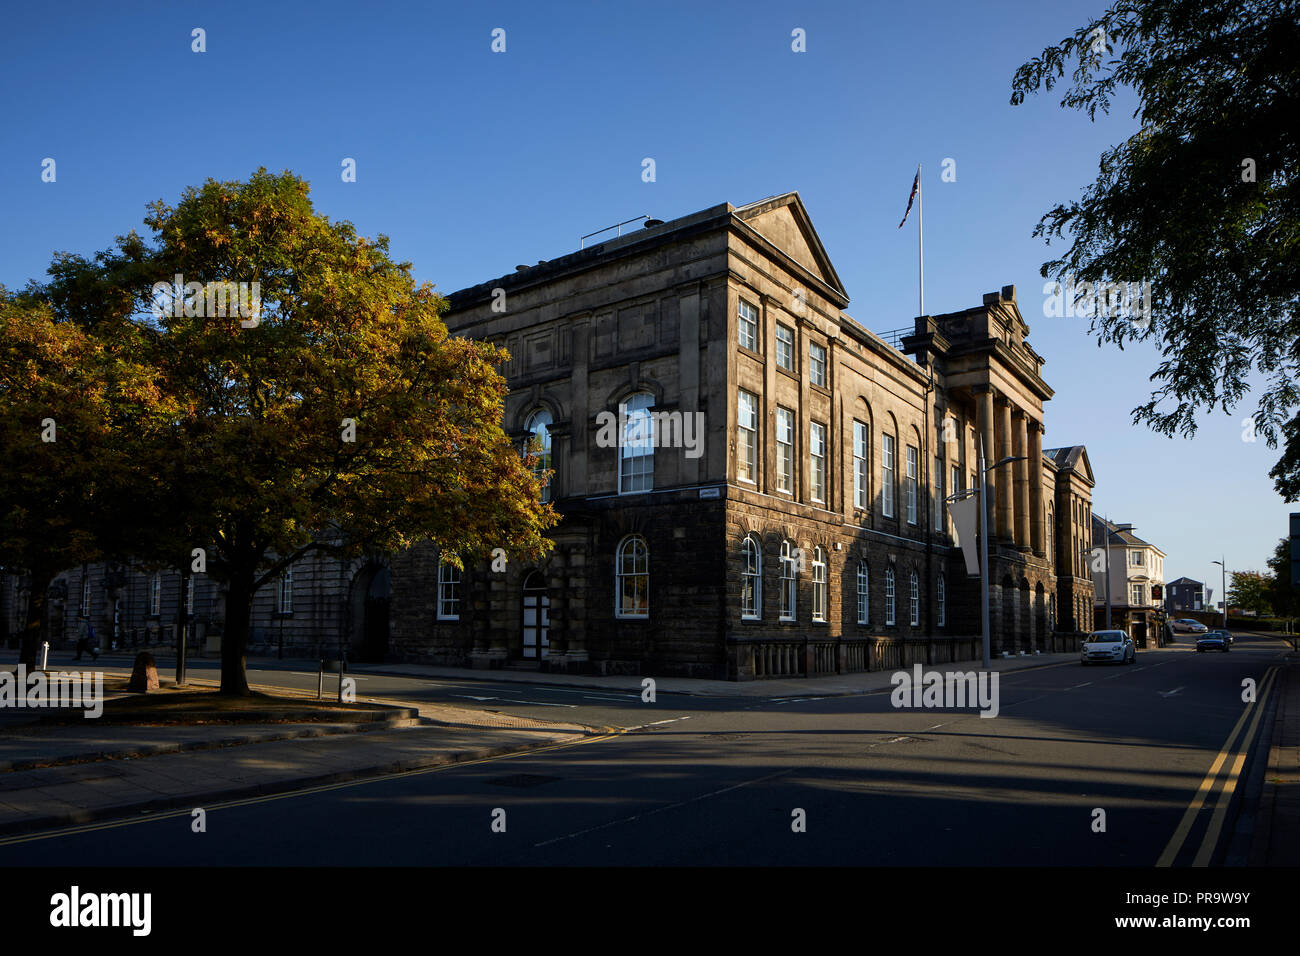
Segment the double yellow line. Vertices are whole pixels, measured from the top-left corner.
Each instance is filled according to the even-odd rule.
[[[1217,844],[1235,788],[1260,722],[1277,670],[1277,666],[1271,666],[1260,685],[1256,701],[1242,713],[1198,788],[1181,821],[1157,862],[1157,867],[1170,867],[1178,856],[1194,824],[1208,797],[1212,794],[1221,771],[1231,758],[1231,765],[1224,779],[1207,831],[1192,863],[1195,868],[1207,866]],[[1250,723],[1234,755],[1233,744],[1249,717]]]

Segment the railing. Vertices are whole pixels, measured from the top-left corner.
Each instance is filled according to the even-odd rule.
[[[915,326],[908,326],[878,333],[876,334],[892,347],[897,349],[902,350],[901,338],[915,334]]]

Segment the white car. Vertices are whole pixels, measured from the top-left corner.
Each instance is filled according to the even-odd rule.
[[[1081,664],[1085,666],[1091,663],[1118,663],[1131,664],[1135,662],[1135,645],[1130,636],[1123,630],[1106,630],[1093,632],[1086,638],[1081,646]]]

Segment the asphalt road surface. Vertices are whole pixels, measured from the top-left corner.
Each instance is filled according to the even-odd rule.
[[[191,833],[189,811],[0,840],[0,865],[587,865],[1198,865],[1243,862],[1274,704],[1270,668],[1285,650],[1280,641],[1244,637],[1226,654],[1196,654],[1187,640],[1167,650],[1139,651],[1137,664],[1084,667],[1076,663],[1009,672],[1000,677],[1000,713],[989,720],[967,710],[894,708],[888,691],[854,696],[771,699],[709,698],[661,693],[652,705],[629,693],[474,680],[420,679],[358,674],[358,695],[428,700],[590,724],[640,728],[534,753],[207,807],[207,833]],[[315,687],[314,672],[259,667],[249,674],[253,682]],[[1242,702],[1245,680],[1255,681],[1257,702]]]

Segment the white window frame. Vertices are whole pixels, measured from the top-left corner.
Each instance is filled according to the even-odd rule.
[[[907,523],[915,526],[918,522],[918,490],[919,452],[916,446],[908,444],[906,448]]]
[[[866,511],[869,506],[869,467],[870,432],[868,424],[854,419],[853,426],[853,460],[854,508]]]
[[[1145,556],[1141,549],[1129,551],[1129,561],[1130,567],[1145,567]]]
[[[946,577],[941,571],[938,576],[937,585],[937,627],[946,627]]]
[[[88,569],[83,575],[82,580],[82,591],[79,617],[88,619],[90,617],[91,605],[91,582]]]
[[[856,578],[857,586],[857,623],[861,625],[869,625],[869,611],[870,607],[869,596],[870,574],[868,565],[866,561],[859,561]]]
[[[460,619],[459,611],[461,599],[462,570],[440,557],[438,568],[437,601],[437,621],[456,621]]]
[[[793,373],[797,373],[794,359],[795,353],[795,338],[793,328],[777,322],[775,335],[776,347],[776,358],[778,367]]]
[[[161,616],[162,595],[162,575],[161,571],[155,571],[151,581],[150,610],[150,616],[158,617]]]
[[[740,297],[738,301],[738,345],[758,353],[758,323],[759,315],[757,307]]]
[[[897,623],[895,609],[896,603],[896,578],[894,568],[886,568],[885,575],[885,626],[893,626]]]
[[[738,389],[737,398],[737,421],[739,433],[737,447],[737,479],[752,484],[756,482],[758,451],[758,396],[743,389]]]
[[[291,565],[285,567],[281,572],[277,581],[276,598],[276,610],[279,615],[288,615],[293,613],[293,570]],[[193,589],[193,581],[191,581],[191,596]]]
[[[779,620],[784,621],[797,621],[797,593],[798,567],[792,542],[787,539],[782,542],[781,551],[781,606]]]
[[[894,436],[886,432],[882,432],[882,516],[890,518],[895,518],[896,468],[896,442]]]
[[[810,487],[809,492],[811,501],[825,504],[827,497],[826,425],[814,421],[810,422],[809,441]]]
[[[1143,584],[1139,583],[1130,583],[1130,602],[1132,606],[1139,607],[1145,605],[1145,588]]]
[[[741,600],[743,620],[760,620],[762,607],[762,553],[761,544],[753,533],[744,536],[742,547],[742,579]]]
[[[615,616],[622,619],[647,619],[649,615],[649,569],[648,546],[642,536],[634,534],[624,537],[618,544],[615,554]],[[626,582],[631,582],[633,601],[630,610],[624,600]]]
[[[814,342],[809,342],[809,380],[811,384],[826,388],[826,368],[827,352],[826,347]]]
[[[654,452],[655,448],[654,419],[651,413],[655,399],[649,392],[639,392],[627,397],[620,405],[620,410],[625,418],[625,426],[619,442],[619,495],[641,493],[654,490]]]
[[[915,627],[919,626],[919,577],[916,571],[912,570],[909,576],[909,614],[910,626]]]
[[[795,416],[793,411],[779,406],[776,413],[776,431],[777,445],[776,466],[777,470],[776,483],[777,490],[789,494],[794,493],[794,466]]]
[[[814,550],[811,568],[812,572],[812,589],[813,593],[812,620],[819,623],[827,623],[828,590],[826,552],[818,545]]]

